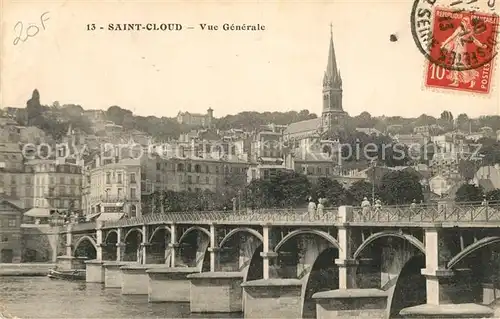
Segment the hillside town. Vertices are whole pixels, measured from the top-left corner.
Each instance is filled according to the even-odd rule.
[[[319,100],[323,100],[322,113],[318,116],[307,111],[281,113],[277,112],[262,113],[248,112],[216,118],[217,109],[207,106],[206,115],[182,111],[174,118],[140,117],[119,106],[112,106],[106,110],[85,109],[78,105],[41,105],[39,92],[35,88],[25,106],[2,108],[0,122],[0,194],[9,211],[1,215],[1,241],[13,245],[2,253],[2,262],[17,262],[20,258],[21,221],[43,222],[55,214],[84,221],[102,220],[107,221],[171,211],[236,210],[307,207],[308,202],[323,203],[327,208],[341,205],[420,205],[441,200],[478,202],[500,200],[500,116],[486,116],[474,118],[444,110],[438,119],[424,114],[417,118],[387,117],[372,117],[367,111],[352,117],[344,110],[342,99],[342,81],[331,38],[328,59]]]

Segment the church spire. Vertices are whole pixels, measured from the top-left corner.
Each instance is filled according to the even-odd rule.
[[[343,110],[342,103],[342,82],[340,72],[338,68],[336,58],[333,41],[333,37],[332,24],[330,24],[330,41],[328,59],[326,69],[324,73],[323,88],[322,92],[323,98],[322,126],[325,131],[331,130],[338,126],[342,126],[346,116],[346,114]]]
[[[330,41],[328,58],[327,65],[324,78],[324,86],[327,86],[331,88],[341,88],[342,84],[342,81],[340,76],[340,72],[338,68],[336,58],[333,40],[333,26],[330,22]]]

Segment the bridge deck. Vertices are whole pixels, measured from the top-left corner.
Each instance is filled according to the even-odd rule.
[[[500,201],[487,203],[455,203],[444,205],[417,205],[353,208],[353,215],[349,222],[351,226],[388,227],[425,227],[439,223],[446,227],[460,227],[493,228],[500,227]],[[268,209],[266,210],[236,212],[232,211],[182,212],[174,212],[146,215],[135,218],[130,218],[114,221],[105,222],[102,228],[107,229],[121,227],[129,227],[147,225],[172,224],[182,224],[205,225],[209,224],[232,225],[257,225],[270,224],[278,226],[313,226],[339,225],[340,221],[337,209],[327,209],[322,213],[310,213],[303,209]],[[96,228],[96,222],[73,225],[73,231],[88,231]]]

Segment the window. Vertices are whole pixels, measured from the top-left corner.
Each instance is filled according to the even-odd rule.
[[[160,174],[156,174],[156,182],[161,182],[161,175]]]
[[[188,184],[191,184],[192,182],[192,176],[188,175]]]
[[[15,219],[9,219],[8,223],[8,227],[16,227],[16,223],[17,224]]]
[[[111,184],[111,173],[109,172],[107,173],[106,174],[106,184]]]
[[[130,191],[130,195],[131,199],[135,199],[136,197],[136,190],[135,188],[131,188]]]
[[[156,165],[156,170],[161,170],[161,163],[157,162]]]
[[[268,179],[270,177],[270,173],[269,170],[265,169],[264,172],[264,179]]]
[[[17,188],[15,187],[11,187],[11,196],[12,196],[16,197],[17,195]]]
[[[328,175],[330,174],[330,169],[331,168],[327,167],[325,169],[325,174]]]
[[[208,176],[207,176],[205,180],[206,182],[206,184],[210,184],[210,180]]]
[[[199,185],[200,181],[200,176],[197,176],[196,179],[196,183],[198,183]]]
[[[60,184],[64,184],[65,182],[65,181],[64,177],[60,177]],[[44,183],[42,180],[42,185]]]
[[[122,184],[122,175],[123,174],[119,173],[117,175],[117,183]]]
[[[135,173],[131,173],[130,176],[130,182],[132,183],[136,183],[136,175]]]
[[[210,173],[210,170],[208,165],[206,165],[205,169],[206,167],[206,173]]]
[[[191,172],[191,164],[188,164],[187,167],[187,171],[190,172]]]

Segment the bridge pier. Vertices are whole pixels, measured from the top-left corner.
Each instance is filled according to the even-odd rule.
[[[104,283],[105,281],[105,268],[103,267],[104,261],[95,259],[97,260],[89,260],[85,261],[86,267],[86,282],[89,283]]]
[[[245,293],[245,318],[266,318],[270,317],[275,318],[300,318],[302,311],[301,299],[302,287],[302,280],[296,279],[261,279],[242,283]]]
[[[121,294],[126,295],[149,295],[149,277],[146,271],[153,269],[163,269],[166,267],[161,264],[146,264],[132,263],[120,267],[121,275]],[[164,287],[166,289],[170,288]]]
[[[196,267],[183,268],[185,267],[162,267],[146,269],[146,273],[148,277],[147,283],[148,287],[147,293],[149,302],[190,302],[191,295],[190,297],[191,282],[187,277],[192,274],[200,272]]]
[[[127,264],[126,263],[119,261],[108,261],[104,262],[102,267],[104,268],[104,287],[107,288],[121,288],[122,284],[122,277],[120,267],[121,267]]]
[[[206,272],[204,273],[196,273],[188,275],[187,278],[190,279],[190,308],[192,313],[220,313],[243,312],[242,301],[242,290],[241,285],[243,281],[243,274],[240,272]]]
[[[364,314],[369,314],[370,318],[377,318],[383,319],[387,318],[387,308],[388,292],[377,289],[340,289],[316,293],[312,296],[316,301],[316,318],[321,319],[346,318],[360,318]]]
[[[277,276],[271,271],[278,255],[274,250],[274,243],[270,238],[271,227],[270,223],[263,226],[263,240],[262,245],[263,249],[260,255],[262,257],[263,267],[262,279],[255,280],[242,283],[244,300],[244,308],[245,318],[263,318],[271,316],[274,318],[297,318],[301,317],[302,309],[301,301],[302,287],[302,280],[298,279],[286,279],[272,278]]]
[[[457,276],[457,272],[450,269],[446,269],[446,256],[447,250],[444,244],[443,229],[439,223],[431,227],[425,228],[425,236],[426,268],[421,270],[422,275],[426,277],[426,286],[427,300],[426,304],[416,306],[402,309],[399,314],[404,318],[426,318],[430,317],[449,318],[486,318],[491,317],[495,314],[492,309],[486,306],[476,304],[466,300],[460,300],[458,304],[453,302],[463,296],[468,297],[462,292],[469,290],[458,280],[454,280]]]

